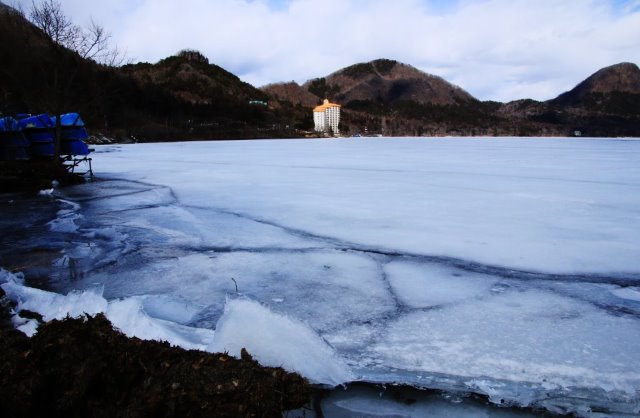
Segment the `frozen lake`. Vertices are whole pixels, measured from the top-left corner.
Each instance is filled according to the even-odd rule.
[[[332,385],[354,381],[394,383],[441,390],[455,398],[470,393],[484,395],[496,404],[526,406],[587,416],[640,414],[640,141],[604,139],[462,139],[366,139],[338,140],[280,140],[178,143],[99,146],[93,157],[97,181],[27,199],[2,194],[0,266],[24,271],[24,280],[5,271],[0,273],[5,291],[24,306],[52,318],[72,314],[103,312],[126,334],[168,340],[183,347],[238,353],[243,346],[263,363],[298,371],[315,382]],[[352,411],[373,415],[382,410],[374,401],[344,400],[338,395],[335,405],[359,405]],[[26,322],[21,329],[33,333],[33,324]]]

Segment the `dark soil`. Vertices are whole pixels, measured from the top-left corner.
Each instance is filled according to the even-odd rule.
[[[0,161],[0,193],[7,192],[14,192],[37,191],[43,189],[51,188],[53,179],[58,181],[60,185],[67,185],[76,184],[84,182],[84,177],[77,174],[69,173],[62,163],[58,163],[48,157],[41,159],[20,160],[12,161]]]
[[[283,411],[300,408],[309,401],[311,390],[308,382],[297,374],[289,373],[280,368],[261,367],[244,349],[240,360],[224,354],[214,354],[172,347],[166,342],[145,341],[128,337],[113,328],[111,324],[103,315],[74,319],[56,320],[41,324],[36,335],[30,339],[13,328],[8,321],[6,298],[1,298],[4,304],[0,309],[0,417],[261,417],[281,417]]]

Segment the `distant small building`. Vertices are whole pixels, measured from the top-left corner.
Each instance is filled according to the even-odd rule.
[[[340,110],[341,106],[334,103],[330,103],[328,99],[325,99],[323,104],[318,106],[313,109],[315,127],[315,131],[333,134],[339,134]]]

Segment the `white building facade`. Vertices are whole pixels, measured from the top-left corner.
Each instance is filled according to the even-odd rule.
[[[318,132],[330,133],[335,135],[339,134],[340,110],[341,106],[334,103],[330,103],[328,99],[325,99],[323,104],[316,107],[313,111],[314,117],[315,131]]]

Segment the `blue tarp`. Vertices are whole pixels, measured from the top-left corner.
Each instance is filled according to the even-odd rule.
[[[0,159],[6,159],[27,158],[29,154],[35,157],[52,157],[55,152],[55,128],[57,117],[51,117],[45,113],[38,115],[19,115],[18,119],[11,117],[0,117]],[[90,153],[89,149],[83,141],[88,138],[88,134],[78,113],[67,113],[60,116],[61,128],[61,134],[60,155],[76,155],[85,156]]]
[[[37,142],[36,143],[32,143],[29,149],[29,153],[33,156],[39,157],[44,156],[49,157],[54,156],[55,152],[55,145],[51,142],[47,143]]]
[[[61,153],[65,155],[88,155],[89,151],[86,145],[80,141],[90,137],[84,127],[84,123],[78,113],[68,113],[60,116],[60,120],[62,128],[61,135],[63,140]],[[54,126],[58,117],[54,116],[51,119]],[[73,141],[67,144],[64,143],[69,141]]]
[[[88,138],[88,133],[84,127],[63,127],[61,131],[61,136],[63,140],[84,140]]]
[[[53,143],[55,138],[53,130],[47,129],[48,130],[42,129],[30,129],[24,131],[25,136],[33,143],[37,142],[42,143]]]
[[[78,113],[68,113],[60,116],[61,124],[62,127],[84,127],[84,122],[80,117]],[[53,126],[55,126],[57,120],[57,116],[52,116],[51,119]]]
[[[40,129],[51,129],[55,127],[55,126],[50,117],[46,114],[42,114],[38,115],[30,116],[20,119],[18,123],[21,129],[25,130]]]
[[[0,117],[0,160],[12,160],[28,158],[27,148],[29,145],[29,140],[22,134],[17,120],[11,117]]]
[[[29,140],[21,133],[17,132],[10,135],[0,134],[0,147],[20,147],[24,148],[29,146],[30,144]]]
[[[0,133],[11,133],[16,132],[20,130],[17,120],[11,117],[1,117],[0,120]]]
[[[54,142],[54,134],[53,125],[49,116],[45,114],[37,115],[24,117],[18,122],[26,137],[33,143],[37,142],[42,143]]]
[[[83,141],[79,140],[75,140],[73,141],[63,141],[61,144],[61,155],[88,155],[90,152],[88,147]]]

